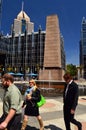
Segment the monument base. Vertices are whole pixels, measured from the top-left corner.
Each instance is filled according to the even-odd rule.
[[[39,73],[39,80],[63,80],[64,70],[63,70],[59,68],[57,69],[48,69],[40,70]]]

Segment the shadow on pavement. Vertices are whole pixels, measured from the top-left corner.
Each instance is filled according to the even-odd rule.
[[[46,129],[53,130],[62,130],[62,129],[54,125],[51,124],[47,126],[44,126],[44,130],[48,130]],[[38,128],[30,126],[27,126],[25,130],[40,130]]]
[[[40,130],[36,128],[37,127],[27,126],[25,130]]]
[[[62,130],[62,129],[54,125],[50,124],[50,125],[44,127],[44,128],[52,130]]]
[[[27,125],[26,129],[24,130],[40,130],[38,128],[30,126]],[[20,124],[19,129],[20,130],[21,130],[21,125],[23,124]]]

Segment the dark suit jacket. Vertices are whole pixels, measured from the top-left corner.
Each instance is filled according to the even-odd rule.
[[[63,96],[64,107],[66,107],[68,109],[74,109],[75,110],[78,103],[78,86],[73,80],[70,85],[69,83],[69,85],[68,90],[66,95],[65,97],[65,93],[67,85],[66,83],[65,86]]]

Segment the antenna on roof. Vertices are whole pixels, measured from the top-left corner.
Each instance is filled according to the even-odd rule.
[[[23,12],[24,5],[24,1],[22,1],[22,10]]]
[[[24,5],[24,1],[22,1],[22,14],[24,19],[24,10],[23,12]]]

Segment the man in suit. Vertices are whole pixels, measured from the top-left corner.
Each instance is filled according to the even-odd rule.
[[[78,103],[78,86],[73,80],[71,75],[69,74],[71,73],[66,73],[63,77],[66,83],[65,82],[65,86],[63,96],[63,102],[64,104],[63,109],[64,115],[64,119],[66,130],[71,130],[70,123],[71,123],[75,124],[78,128],[78,130],[82,130],[82,124],[78,121],[74,119],[74,118],[76,107]]]

